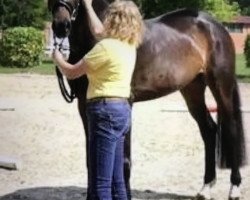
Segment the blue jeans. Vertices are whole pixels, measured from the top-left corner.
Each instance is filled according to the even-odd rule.
[[[106,99],[102,99],[92,102],[88,102],[86,111],[87,115],[89,132],[88,140],[89,144],[88,154],[89,159],[88,174],[88,183],[89,199],[94,200],[127,200],[127,193],[124,180],[124,142],[125,134],[129,129],[131,121],[131,108],[127,100],[123,99],[118,100]]]

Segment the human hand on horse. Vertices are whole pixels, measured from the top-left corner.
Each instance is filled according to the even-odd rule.
[[[89,21],[90,29],[95,38],[98,40],[98,39],[102,34],[104,32],[104,28],[102,23],[101,21],[95,12],[95,11],[92,6],[92,1],[94,0],[82,0],[83,5],[84,4],[87,11]]]

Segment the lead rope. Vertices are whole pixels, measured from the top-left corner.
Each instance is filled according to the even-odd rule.
[[[64,81],[64,80],[63,76],[58,67],[59,66],[55,66],[56,73],[57,77],[60,90],[62,95],[66,102],[71,103],[72,103],[75,97],[75,95],[72,91],[71,89],[69,94],[68,90],[66,88]],[[56,49],[58,48],[61,53],[62,47],[62,45],[64,40],[63,38],[59,44],[57,42],[56,37],[57,36],[53,35],[54,43],[54,48]]]

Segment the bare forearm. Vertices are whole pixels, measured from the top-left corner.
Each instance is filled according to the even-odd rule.
[[[53,53],[53,59],[55,63],[59,68],[62,73],[69,79],[73,79],[77,78],[86,73],[86,67],[85,63],[81,60],[75,64],[74,65],[69,63],[66,61],[64,59],[61,53],[57,50],[56,49]]]
[[[87,11],[89,24],[92,34],[96,37],[100,36],[103,33],[104,29],[103,23],[101,21],[95,12],[91,4],[85,3],[85,6]]]
[[[56,60],[55,62],[61,72],[69,79],[73,79],[75,78],[72,73],[73,65],[72,66],[69,62],[68,64],[65,60],[58,59],[60,60]]]

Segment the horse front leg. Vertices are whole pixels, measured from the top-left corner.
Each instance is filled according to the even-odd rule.
[[[78,98],[78,109],[82,122],[84,130],[85,136],[86,152],[86,163],[88,169],[88,145],[89,147],[88,140],[88,125],[86,113],[86,99],[84,98]]]
[[[83,76],[79,78],[71,81],[69,82],[71,88],[75,94],[77,98],[77,101],[78,111],[81,118],[82,124],[84,129],[85,139],[85,146],[86,164],[87,170],[89,167],[89,155],[88,151],[89,147],[88,136],[88,123],[86,113],[86,96],[87,92],[88,82],[87,76]],[[87,190],[87,200],[89,199],[89,193]],[[88,169],[87,171],[89,171]],[[89,178],[89,175],[88,176]]]
[[[88,80],[86,75],[76,79],[75,79],[69,82],[70,84],[70,86],[74,93],[77,98],[77,103],[79,115],[80,115],[84,130],[85,135],[86,147],[86,164],[88,168],[88,146],[88,123],[86,113],[86,97],[88,84]]]
[[[203,75],[198,75],[191,83],[181,90],[181,94],[182,94],[185,100],[188,107],[189,111],[192,116],[196,121],[199,127],[204,144],[205,150],[205,167],[204,184],[197,196],[196,199],[201,200],[207,200],[211,199],[210,191],[215,182],[216,178],[215,150],[216,144],[216,135],[217,127],[209,112],[206,107],[204,94],[206,85],[205,84]]]
[[[88,167],[89,169],[89,152],[88,154],[89,149],[88,134],[88,125],[86,113],[86,98],[78,98],[78,109],[82,122],[85,134],[85,146],[86,144],[85,148],[86,162],[87,171],[89,172]],[[90,200],[90,196],[89,187],[88,188],[86,200]],[[89,173],[88,175],[88,180],[89,178]]]

